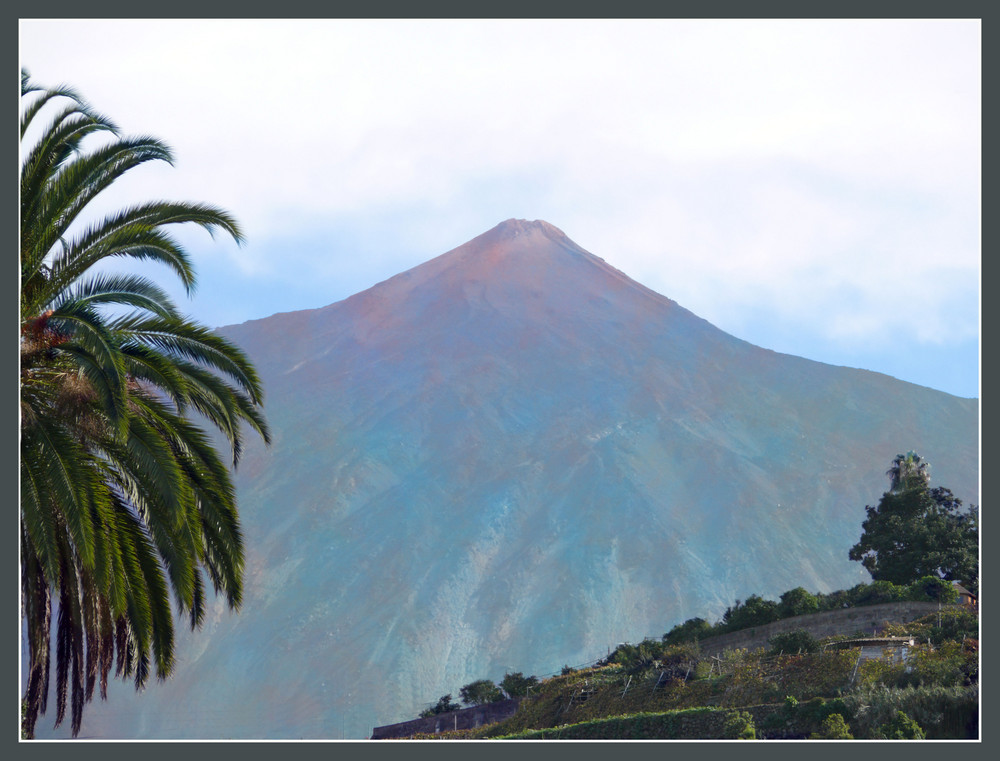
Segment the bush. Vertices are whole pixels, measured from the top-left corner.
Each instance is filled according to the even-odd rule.
[[[431,716],[458,710],[462,709],[459,703],[452,703],[452,694],[446,694],[440,698],[437,704],[424,710],[419,714],[421,718],[426,718]]]
[[[468,706],[482,705],[503,700],[503,695],[500,689],[491,681],[483,679],[472,682],[462,687],[460,690],[462,701]]]
[[[775,680],[776,686],[781,688],[784,694],[794,694],[799,697],[820,696],[831,696],[848,685],[857,660],[857,650],[830,650],[800,655],[785,655],[777,659],[775,665],[777,672]]]
[[[780,618],[778,603],[753,594],[742,604],[738,599],[734,606],[727,608],[722,619],[722,630],[726,632],[736,631],[773,622]]]
[[[958,593],[951,582],[932,576],[925,576],[913,582],[907,587],[909,599],[916,601],[935,601],[943,603],[953,603],[958,601]]]
[[[811,734],[809,739],[824,739],[829,740],[850,739],[854,739],[846,722],[843,716],[837,712],[828,716],[822,723],[820,732]]]
[[[887,735],[882,728],[889,726],[904,733],[908,731],[895,714],[902,712],[914,722],[927,737],[938,739],[968,739],[978,737],[978,690],[974,688],[894,688],[878,686],[874,687],[860,687],[838,698],[827,700],[818,697],[805,702],[798,702],[788,696],[781,711],[773,714],[770,722],[760,722],[757,726],[783,727],[801,727],[805,733],[814,733],[813,739],[827,739],[824,722],[833,714],[840,714],[851,733],[856,739],[884,739]]]
[[[670,645],[675,645],[683,643],[696,641],[702,639],[713,636],[715,633],[714,627],[704,619],[698,617],[689,619],[684,622],[673,627],[670,631],[663,635],[663,643]]]
[[[925,733],[915,721],[903,712],[897,710],[893,718],[890,722],[879,727],[877,731],[873,734],[873,739],[925,739]]]
[[[897,711],[902,711],[919,725],[929,739],[974,739],[978,737],[979,696],[977,686],[967,687],[928,687],[896,689],[882,686],[860,688],[845,696],[845,700],[854,710],[854,717],[850,720],[858,737],[875,737],[880,727],[891,724]]]
[[[978,616],[976,610],[954,607],[947,607],[911,622],[891,624],[884,630],[885,636],[911,636],[921,643],[929,642],[935,645],[939,645],[948,640],[965,641],[978,638]]]
[[[902,684],[917,686],[940,686],[947,687],[968,685],[978,680],[978,641],[972,641],[967,649],[963,643],[949,640],[936,647],[928,646],[918,646],[913,649],[905,677],[901,680]]]
[[[862,606],[894,602],[906,601],[910,594],[909,587],[895,584],[889,581],[881,580],[866,584],[860,584],[849,590],[848,595],[851,606]]]
[[[817,599],[820,611],[839,610],[853,606],[850,590],[837,590],[826,594],[821,594],[817,595]]]
[[[607,660],[607,664],[617,664],[623,666],[629,673],[638,673],[652,668],[657,665],[663,653],[664,645],[656,640],[647,639],[637,645],[625,643],[619,645]]]
[[[749,712],[743,711],[733,711],[727,714],[723,730],[723,738],[730,739],[751,740],[756,739],[756,732],[752,716]]]
[[[798,629],[793,631],[778,634],[770,638],[768,642],[770,646],[769,655],[808,653],[817,652],[820,648],[819,641],[805,629]]]
[[[882,685],[888,687],[899,687],[907,677],[906,666],[902,663],[895,663],[887,659],[873,659],[864,660],[858,668],[856,680],[859,685],[870,686]]]
[[[508,697],[522,697],[527,695],[529,688],[537,685],[539,680],[536,676],[525,677],[522,672],[513,672],[505,675],[499,686]]]
[[[815,613],[819,611],[819,602],[816,596],[810,593],[802,587],[797,587],[782,594],[780,598],[779,611],[782,618]]]
[[[963,608],[950,608],[939,611],[937,614],[927,617],[932,625],[928,636],[935,645],[947,640],[961,640],[969,638],[978,639],[979,633],[979,626],[978,615],[976,611]]]

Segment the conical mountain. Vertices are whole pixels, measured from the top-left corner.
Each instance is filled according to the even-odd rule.
[[[762,349],[724,333],[672,301],[636,283],[544,222],[508,221],[452,251],[326,308],[275,315],[222,330],[251,354],[264,378],[274,445],[250,447],[236,476],[249,556],[244,610],[236,617],[219,609],[204,629],[180,641],[177,675],[133,700],[123,688],[85,714],[85,734],[121,737],[335,738],[364,736],[372,726],[413,718],[427,704],[477,678],[501,679],[506,670],[544,675],[601,657],[619,641],[657,635],[691,616],[716,620],[728,604],[753,592],[772,597],[795,586],[826,592],[868,580],[861,566],[846,559],[865,514],[887,486],[885,471],[894,455],[914,448],[933,465],[931,480],[978,504],[978,403],[867,371],[836,367]]]

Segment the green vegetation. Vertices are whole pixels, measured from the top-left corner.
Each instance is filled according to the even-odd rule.
[[[785,618],[816,613],[821,608],[818,597],[810,593],[802,587],[797,587],[780,595],[779,614],[781,618]]]
[[[756,739],[756,733],[752,715],[746,711],[733,711],[727,714],[725,723],[723,729],[723,737],[727,739],[752,740]]]
[[[831,740],[854,739],[843,716],[837,712],[829,716],[823,721],[820,731],[810,734],[810,739],[822,739]]]
[[[470,683],[460,688],[460,694],[463,702],[468,706],[476,706],[499,701],[503,699],[503,694],[500,689],[491,681],[486,679],[482,679]]]
[[[151,137],[127,138],[69,88],[41,89],[22,71],[20,206],[20,541],[22,611],[28,654],[22,735],[32,739],[38,717],[48,706],[49,676],[54,670],[56,726],[69,714],[73,736],[80,732],[83,709],[97,688],[103,699],[111,670],[140,689],[153,677],[168,678],[174,665],[174,615],[184,613],[192,628],[200,626],[206,612],[206,581],[236,610],[241,603],[244,555],[234,489],[229,469],[199,421],[207,422],[228,440],[234,467],[240,456],[246,430],[268,439],[260,382],[250,360],[234,345],[180,314],[166,293],[148,278],[101,268],[113,261],[153,261],[170,268],[189,292],[196,282],[188,256],[166,230],[186,222],[242,240],[237,223],[223,210],[196,203],[148,202],[92,219],[99,194],[133,168],[152,161],[173,161],[168,147]]]
[[[926,735],[917,723],[905,713],[901,711],[896,711],[895,715],[891,721],[884,725],[880,726],[873,736],[876,739],[925,739]]]
[[[499,686],[506,695],[511,698],[518,697],[523,697],[529,694],[530,689],[537,686],[539,680],[536,676],[525,677],[522,672],[506,673]]]
[[[660,639],[620,645],[593,668],[563,668],[561,675],[533,683],[533,688],[511,718],[486,727],[417,737],[521,739],[923,739],[978,738],[979,621],[975,608],[946,607],[909,623],[888,625],[883,636],[913,638],[913,646],[870,657],[846,635],[818,639],[803,627],[771,636],[767,650],[730,649],[718,655],[702,654],[700,644],[710,637],[763,625],[785,618],[890,602],[956,602],[957,594],[938,559],[914,566],[908,574],[826,594],[813,594],[798,586],[772,601],[755,594],[729,607],[716,625],[695,617],[673,627]],[[889,472],[895,495],[929,494],[940,515],[955,517],[957,503],[946,490],[927,490],[927,464],[912,453],[897,458]],[[953,520],[966,529],[974,525],[974,517]],[[959,576],[970,584],[971,575]]]
[[[880,659],[859,662],[860,648],[828,649],[810,653],[774,656],[762,651],[730,650],[717,657],[693,655],[699,667],[671,677],[662,664],[637,672],[620,663],[600,665],[540,681],[511,718],[488,726],[423,736],[441,739],[609,739],[618,738],[703,739],[739,737],[765,739],[843,738],[846,733],[863,740],[913,731],[896,716],[901,711],[930,738],[961,739],[978,735],[978,685],[975,675],[961,682],[955,677],[954,648],[923,645],[914,648],[915,678],[898,681],[906,671]],[[970,651],[965,664],[978,660]],[[920,660],[948,668],[926,667]],[[916,625],[925,627],[931,622],[922,619]],[[869,668],[876,663],[890,668]]]
[[[461,704],[452,702],[452,694],[446,694],[440,698],[437,704],[428,708],[420,713],[420,717],[424,718],[454,711],[461,709]]]
[[[663,636],[663,642],[669,644],[694,643],[708,638],[767,624],[790,617],[826,611],[896,602],[931,602],[952,603],[957,601],[958,595],[952,584],[938,577],[926,576],[904,585],[882,580],[859,584],[848,590],[840,590],[825,594],[810,594],[800,587],[780,595],[781,602],[770,601],[754,594],[728,608],[720,621],[710,624],[702,618],[693,618],[675,626]]]
[[[860,561],[875,580],[907,585],[919,579],[930,577],[959,581],[974,594],[978,594],[978,507],[973,505],[967,512],[961,509],[962,503],[947,488],[929,488],[927,469],[928,464],[912,451],[905,455],[898,455],[888,473],[891,479],[890,490],[884,493],[877,507],[866,506],[867,517],[862,526],[863,532],[859,541],[849,552],[850,559]]]
[[[776,634],[769,641],[770,649],[768,655],[774,655],[804,653],[812,653],[820,650],[820,642],[807,631],[803,629],[797,629],[790,632]]]

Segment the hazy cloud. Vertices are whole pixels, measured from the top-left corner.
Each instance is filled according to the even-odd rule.
[[[175,147],[177,167],[148,168],[108,204],[133,195],[210,200],[233,211],[246,227],[251,244],[243,249],[192,238],[192,251],[203,265],[201,308],[207,321],[238,321],[284,309],[327,304],[460,244],[509,216],[545,219],[618,268],[729,331],[761,345],[790,326],[818,341],[879,343],[913,353],[917,346],[974,341],[978,333],[980,133],[980,42],[978,21],[373,21],[29,21],[21,21],[20,60],[42,84],[69,81],[128,133],[154,133]],[[251,297],[220,308],[226,292],[205,273],[223,257]]]

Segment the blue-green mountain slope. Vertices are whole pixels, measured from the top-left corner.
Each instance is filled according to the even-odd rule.
[[[884,473],[895,453],[916,450],[933,465],[931,480],[978,504],[978,403],[867,371],[832,366],[762,349],[728,335],[666,298],[637,284],[545,222],[508,221],[451,252],[326,308],[282,314],[222,329],[252,355],[264,379],[273,446],[251,445],[236,476],[248,551],[245,605],[238,616],[219,606],[202,631],[181,638],[176,676],[135,698],[127,685],[85,711],[83,735],[122,737],[316,738],[363,737],[372,726],[413,718],[427,704],[477,678],[501,679],[506,669],[541,674],[601,657],[620,640],[660,634],[692,615],[715,620],[732,601],[754,592],[772,596],[795,586],[830,592],[868,579],[846,553],[858,538],[866,504],[875,504],[888,483]]]

